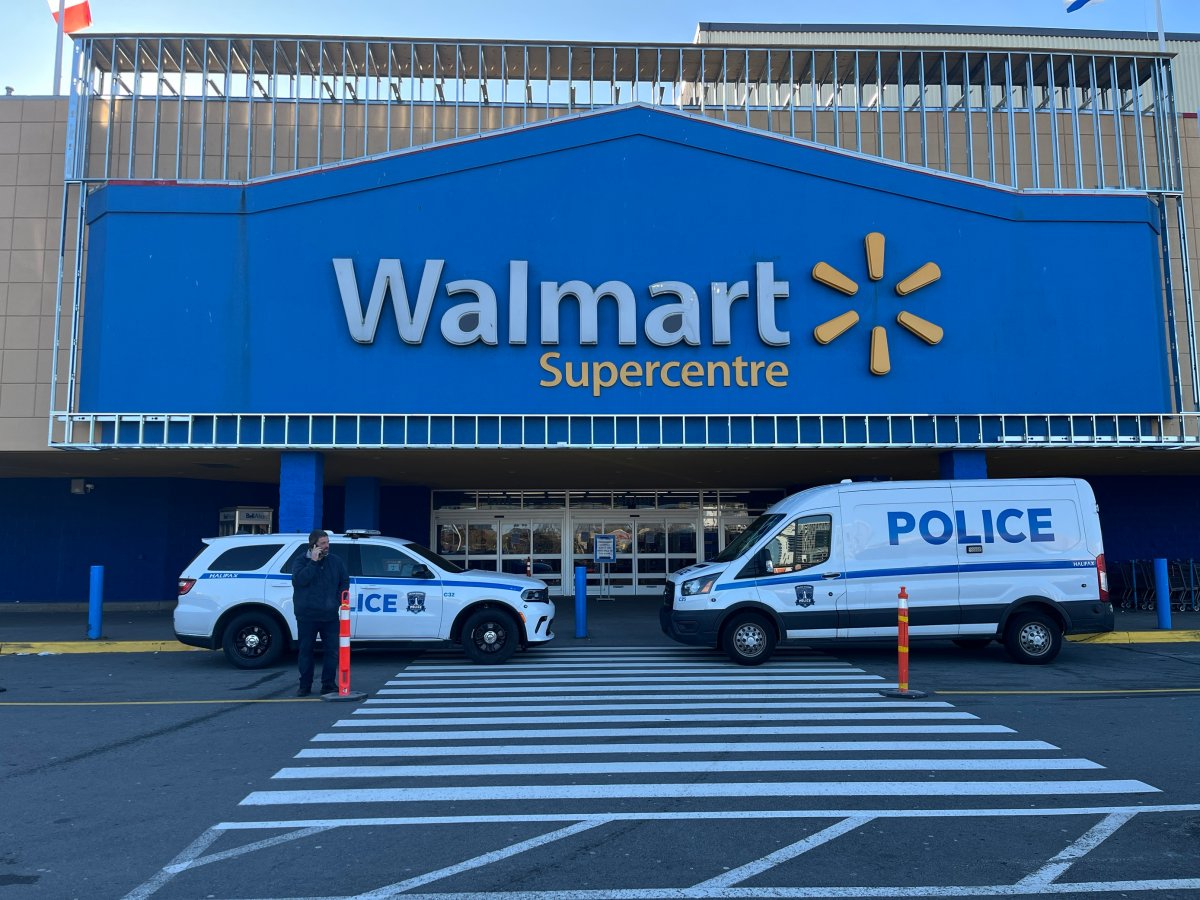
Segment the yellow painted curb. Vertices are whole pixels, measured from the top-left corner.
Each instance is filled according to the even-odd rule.
[[[204,649],[182,644],[176,641],[128,641],[96,640],[91,641],[57,642],[3,642],[0,646],[0,655],[26,655],[47,653],[52,654],[100,653],[169,652],[195,651]]]
[[[1136,632],[1118,631],[1104,633],[1071,635],[1066,639],[1075,642],[1122,644],[1139,643],[1159,643],[1200,642],[1200,630],[1164,631],[1140,631]]]

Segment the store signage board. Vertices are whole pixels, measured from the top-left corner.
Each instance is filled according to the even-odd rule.
[[[1171,403],[1155,217],[1145,196],[1012,191],[635,104],[253,185],[110,184],[89,196],[89,244],[80,411],[170,413],[355,413],[480,415],[911,414],[1167,411]]]
[[[594,537],[594,562],[601,564],[608,564],[615,563],[617,558],[616,551],[616,534],[596,534]]]

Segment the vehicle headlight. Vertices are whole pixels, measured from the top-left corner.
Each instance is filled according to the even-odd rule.
[[[527,589],[522,592],[521,597],[522,601],[531,602],[546,603],[549,601],[548,588],[542,588],[540,589]]]
[[[701,595],[710,593],[717,578],[717,574],[710,574],[682,582],[680,588],[680,592],[683,597]]]

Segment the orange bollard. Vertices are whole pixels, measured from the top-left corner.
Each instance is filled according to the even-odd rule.
[[[348,590],[343,592],[339,609],[339,666],[337,679],[338,689],[337,693],[323,694],[321,699],[339,701],[353,701],[365,699],[365,692],[351,692],[350,687],[350,640],[351,636],[350,615],[350,595]]]
[[[339,662],[338,681],[339,695],[345,695],[349,693],[350,685],[350,612],[349,591],[343,591],[339,612]]]
[[[909,628],[908,595],[905,586],[901,586],[898,595],[898,676],[896,689],[888,689],[880,692],[883,696],[902,699],[916,699],[928,696],[926,692],[910,690],[908,686],[909,678]]]

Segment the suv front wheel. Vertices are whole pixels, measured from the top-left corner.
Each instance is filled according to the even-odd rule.
[[[473,662],[485,664],[502,663],[511,657],[517,649],[519,639],[517,624],[511,615],[501,611],[492,609],[482,609],[472,614],[465,622],[462,630],[461,641],[465,653]]]
[[[225,655],[234,666],[244,669],[256,669],[269,667],[277,662],[283,653],[285,642],[281,625],[269,614],[251,611],[236,616],[225,629],[222,644]]]

